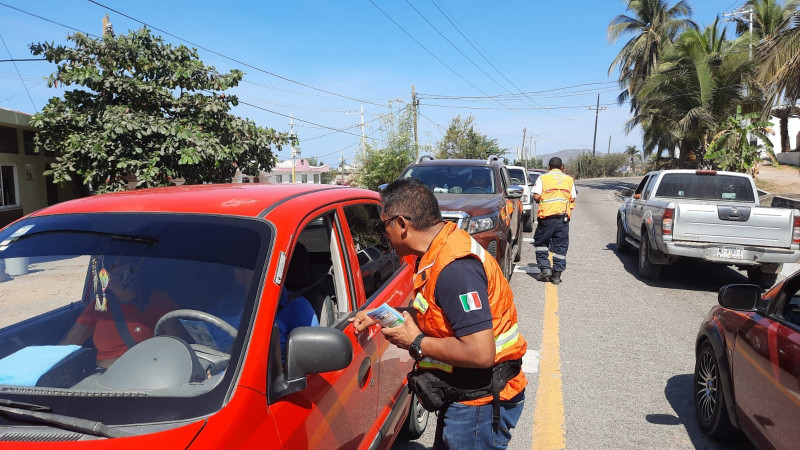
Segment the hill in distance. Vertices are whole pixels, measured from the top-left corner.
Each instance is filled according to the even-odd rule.
[[[542,159],[543,164],[547,164],[550,158],[555,157],[560,157],[565,164],[570,158],[576,157],[582,153],[591,153],[591,149],[567,149],[556,152],[547,154],[540,155],[536,155]]]

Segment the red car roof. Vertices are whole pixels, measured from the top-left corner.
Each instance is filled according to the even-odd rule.
[[[168,212],[217,214],[255,217],[271,205],[296,195],[318,191],[346,190],[355,197],[364,197],[365,192],[373,196],[378,194],[371,191],[332,185],[298,184],[220,184],[218,185],[199,185],[143,189],[88,197],[57,204],[34,213],[36,215],[102,212]]]

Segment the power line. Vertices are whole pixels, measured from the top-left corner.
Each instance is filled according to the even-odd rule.
[[[505,108],[487,107],[482,107],[458,105],[444,105],[440,104],[424,103],[425,106],[459,109],[476,110],[505,110]],[[585,108],[596,105],[568,105],[566,106],[544,106],[535,109],[587,109]],[[618,103],[614,102],[610,103],[601,104],[601,106],[606,106],[617,105]],[[518,110],[529,110],[535,108],[518,108]]]
[[[462,37],[471,45],[474,50],[480,54],[487,63],[491,66],[516,90],[521,92],[522,90],[519,88],[494,65],[472,42],[471,40],[467,38],[448,16],[439,6],[436,1],[432,0],[431,1],[434,5],[451,24]],[[526,94],[523,93],[529,100],[538,106],[541,106],[532,99]],[[564,119],[554,114],[550,113],[553,117]]]
[[[363,103],[366,103],[378,106],[384,106],[380,104],[357,98],[348,96],[324,89],[313,86],[272,72],[218,52],[210,49],[171,33],[163,29],[154,26],[112,8],[94,0],[88,0],[89,2],[153,29],[179,40],[218,56],[241,65],[291,83],[331,95]]]
[[[516,98],[519,98],[518,94],[515,94],[508,89],[476,63],[448,38],[432,23],[408,0],[404,0],[415,12],[439,34],[446,41],[474,66],[490,79],[502,89],[508,92]]]
[[[435,59],[447,68],[457,76],[478,91],[488,96],[488,94],[469,81],[433,53],[411,34],[382,9],[372,0],[367,0],[376,8],[410,38]],[[497,103],[498,103],[510,110],[514,110],[505,105],[497,99]]]
[[[18,59],[12,58],[10,59],[0,59],[0,62],[10,62],[14,63],[19,62],[23,62],[42,61],[47,61],[47,59],[41,58],[24,58]]]
[[[33,107],[34,111],[38,112],[38,109],[35,104],[30,93],[26,84],[15,62],[11,61],[19,77],[19,79],[22,84]],[[0,41],[3,45],[10,58],[14,59],[3,38],[0,32]]]
[[[81,30],[50,19],[44,17],[15,7],[2,2],[0,2],[0,6],[1,5],[19,12],[48,22],[69,29],[86,34],[93,37],[98,38],[99,36]]]

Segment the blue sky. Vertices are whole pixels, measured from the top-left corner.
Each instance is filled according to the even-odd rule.
[[[420,94],[419,143],[434,145],[453,116],[473,114],[479,129],[512,151],[521,145],[523,126],[535,135],[538,155],[570,148],[592,148],[594,116],[587,106],[596,102],[597,94],[608,109],[600,113],[597,135],[597,152],[606,152],[611,135],[611,152],[622,151],[626,145],[642,145],[638,130],[626,136],[623,127],[630,114],[627,107],[614,104],[618,89],[607,72],[609,64],[625,41],[609,44],[605,31],[612,17],[625,11],[625,2],[614,0],[576,0],[571,2],[436,0],[502,75],[483,59],[429,0],[371,0],[453,70],[447,68],[418,45],[367,0],[337,1],[141,1],[97,0],[107,6],[207,48],[290,79],[370,103],[364,103],[365,120],[376,126],[392,100],[395,111],[410,101],[412,83]],[[354,125],[361,119],[344,112],[358,110],[363,103],[318,92],[237,64],[200,49],[201,59],[223,72],[238,67],[245,72],[244,82],[235,91],[243,101],[339,130]],[[31,113],[62,92],[41,82],[54,68],[45,62],[20,62],[16,64],[30,90],[32,105],[11,63],[0,63],[0,107]],[[28,44],[43,41],[64,42],[69,30],[0,5],[0,32],[13,58],[30,58]],[[87,32],[99,34],[105,9],[87,1],[0,0],[0,2]],[[306,123],[296,129],[304,156],[319,156],[325,163],[338,164],[340,154],[351,163],[358,148],[359,137],[339,132],[313,139],[332,131]],[[500,95],[509,93],[468,61],[413,10],[409,3],[484,71],[511,92],[517,92],[507,79],[524,92],[543,91],[500,101],[439,100],[431,97]],[[742,4],[737,0],[690,0],[697,23],[709,24],[716,15]],[[267,127],[287,131],[289,119],[242,104],[233,111]],[[140,27],[139,23],[109,11],[110,18],[117,34]],[[365,132],[379,138],[379,130],[373,126]],[[8,59],[7,50],[0,45],[0,59]],[[604,83],[566,89],[559,88],[587,83]],[[288,148],[278,153],[280,159],[288,158]],[[536,110],[532,104],[557,109]],[[173,37],[164,36],[168,42],[182,43]],[[360,128],[346,128],[357,135]]]

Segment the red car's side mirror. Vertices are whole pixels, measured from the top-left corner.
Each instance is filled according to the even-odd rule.
[[[757,304],[761,297],[762,289],[756,285],[746,284],[732,284],[721,287],[718,296],[718,301],[720,305],[726,308],[741,311],[755,311]]]

